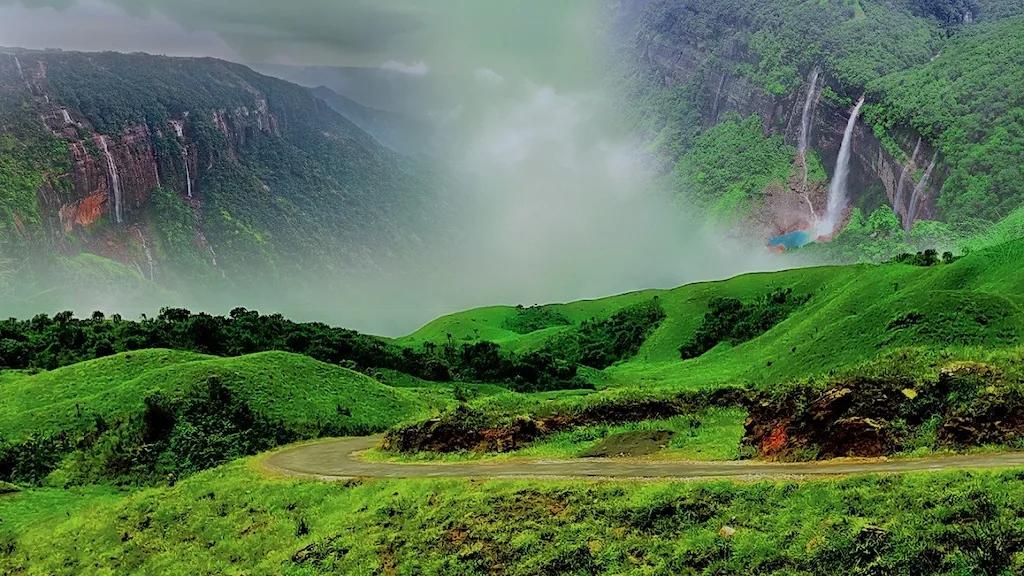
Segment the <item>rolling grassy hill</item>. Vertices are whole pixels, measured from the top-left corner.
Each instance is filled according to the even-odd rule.
[[[560,334],[572,332],[582,320],[607,317],[635,303],[658,297],[667,316],[632,358],[610,367],[598,382],[601,386],[682,389],[783,381],[855,366],[876,356],[885,349],[916,346],[923,347],[1005,346],[1017,343],[1024,329],[1024,277],[1017,264],[1024,255],[1024,241],[1018,240],[974,252],[950,264],[924,268],[900,263],[809,268],[740,276],[725,281],[691,284],[671,290],[638,292],[603,299],[546,306],[571,322],[522,335],[506,327],[518,311],[513,307],[494,307],[472,310],[438,319],[397,342],[414,346],[430,341],[441,344],[450,336],[456,341],[491,340],[514,352],[537,349]],[[793,293],[811,297],[787,318],[757,338],[732,346],[723,343],[696,359],[681,361],[678,348],[697,330],[713,298],[726,296],[748,302],[775,289],[792,289]]]
[[[123,353],[36,374],[16,371],[0,380],[0,471],[7,480],[79,485],[95,482],[150,483],[165,476],[187,475],[231,459],[292,441],[329,435],[359,435],[382,431],[404,420],[427,417],[436,408],[448,406],[455,400],[445,391],[391,388],[363,374],[292,353],[270,351],[230,359],[170,350],[151,349]]]
[[[284,352],[268,352],[233,358],[222,358],[169,350],[141,350],[85,362],[52,371],[12,379],[5,384],[5,393],[0,401],[0,430],[8,440],[18,440],[33,434],[47,434],[89,428],[97,416],[110,420],[141,413],[146,395],[158,392],[175,397],[191,395],[208,379],[218,377],[230,390],[246,400],[255,411],[309,433],[328,420],[338,417],[339,406],[351,413],[343,419],[353,431],[381,430],[404,419],[427,413],[426,403],[412,392],[388,387],[365,375],[298,355]]]

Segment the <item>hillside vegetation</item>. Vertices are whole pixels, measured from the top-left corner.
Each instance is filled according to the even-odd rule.
[[[826,174],[820,170],[819,157],[831,173],[849,108],[863,93],[868,98],[861,119],[873,138],[855,140],[854,183],[849,192],[855,213],[850,226],[889,219],[897,175],[891,177],[872,160],[885,153],[901,166],[909,163],[918,136],[938,163],[928,201],[935,205],[926,220],[915,210],[921,229],[910,225],[905,199],[901,199],[894,229],[875,234],[856,231],[813,254],[826,262],[885,261],[908,247],[952,249],[1009,216],[1024,200],[1020,167],[1024,105],[1019,89],[1024,71],[1021,43],[1024,9],[1019,3],[966,0],[857,0],[837,2],[715,0],[708,2],[655,0],[635,9],[622,8],[627,30],[623,88],[632,106],[628,115],[672,173],[671,186],[714,218],[741,227],[748,217],[788,230],[794,223],[774,212],[767,192],[785,190],[802,168],[794,159],[808,77],[816,67],[822,74],[824,88],[810,118],[808,169],[811,196]],[[921,179],[929,160],[917,158],[909,176],[912,189]],[[824,194],[813,202],[823,211]]]
[[[24,373],[5,379],[0,404],[0,478],[38,482],[50,475],[53,482],[81,483],[89,481],[150,482],[157,478],[186,474],[287,442],[330,435],[358,435],[381,431],[405,419],[428,416],[431,403],[446,402],[434,395],[388,387],[360,373],[287,352],[268,352],[232,358],[221,358],[167,350],[143,350],[111,356],[37,374]]]

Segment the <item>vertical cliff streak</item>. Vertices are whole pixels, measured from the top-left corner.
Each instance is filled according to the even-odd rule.
[[[936,149],[931,160],[920,181],[915,187],[910,203],[907,216],[904,222],[904,228],[908,233],[912,228],[920,205],[921,199],[928,187],[933,172],[936,166],[938,157],[938,152]]]
[[[815,66],[811,73],[808,83],[808,88],[801,119],[801,128],[798,145],[798,150],[801,157],[805,157],[809,144],[810,126],[813,109],[817,99],[819,78],[821,71],[819,66]],[[807,178],[805,164],[804,175],[805,187]]]
[[[183,125],[183,121],[171,120],[170,122],[182,146],[182,159],[184,164],[186,179],[186,188],[187,198],[193,199],[192,180],[190,172],[188,145],[185,141]]]
[[[149,281],[155,281],[155,277],[156,267],[152,252],[151,251],[145,236],[140,227],[136,226],[134,230],[138,237],[146,259],[149,272],[148,277]],[[144,278],[147,275],[143,274]]]
[[[918,137],[917,142],[913,151],[907,162],[902,168],[897,184],[893,200],[893,209],[905,219],[908,212],[903,200],[905,187],[908,174],[916,169],[918,156],[922,142],[922,138]]]
[[[122,223],[122,206],[120,182],[115,161],[109,149],[106,136],[100,134],[98,138],[101,149],[105,156],[108,169],[108,175],[111,185],[114,198],[115,218],[117,223]]]

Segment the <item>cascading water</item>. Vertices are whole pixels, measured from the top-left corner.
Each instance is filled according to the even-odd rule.
[[[847,182],[849,174],[849,164],[852,152],[852,146],[853,134],[860,111],[865,102],[865,98],[863,95],[858,101],[852,111],[845,130],[836,166],[835,173],[830,184],[827,209],[824,217],[817,222],[816,229],[817,236],[829,236],[833,234],[847,202]]]
[[[187,196],[190,200],[193,196],[192,187],[192,181],[190,173],[188,153],[187,148],[183,148],[183,159],[185,167],[187,188]]]
[[[183,121],[171,120],[170,122],[178,138],[182,144],[182,157],[185,169],[187,190],[187,196],[190,200],[193,196],[192,185],[192,180],[190,172],[188,146],[184,139]]]
[[[798,151],[802,158],[806,155],[809,145],[810,125],[815,102],[819,93],[818,83],[821,72],[820,67],[816,66],[812,71],[808,81],[808,89],[803,109],[801,123],[801,129],[798,144]],[[806,166],[805,168],[805,183],[806,181]]]
[[[899,214],[906,215],[908,212],[903,204],[903,199],[905,186],[908,174],[916,169],[917,158],[920,150],[922,139],[919,137],[909,160],[902,168],[897,184],[893,202],[894,210]]]
[[[798,151],[802,172],[802,187],[804,199],[809,209],[812,221],[817,219],[813,204],[808,194],[808,180],[807,151],[809,147],[809,141],[811,125],[814,110],[820,93],[819,80],[821,73],[821,68],[816,65],[809,76],[807,94],[802,112],[800,133],[798,143]]]
[[[67,109],[65,108],[61,108],[62,117],[65,124],[65,125],[69,125],[74,123]]]
[[[25,78],[22,66],[19,59],[17,55],[13,55],[14,61],[20,78],[21,78],[24,82]]]
[[[912,195],[907,215],[904,224],[905,231],[910,231],[916,218],[917,213],[920,204],[921,198],[927,189],[933,172],[937,164],[938,152],[936,149],[930,162],[921,179],[916,185]]]
[[[106,159],[108,169],[108,173],[114,197],[115,217],[117,223],[122,223],[122,205],[120,183],[117,168],[113,157],[109,149],[106,136],[100,134],[99,139],[100,147],[104,154]]]

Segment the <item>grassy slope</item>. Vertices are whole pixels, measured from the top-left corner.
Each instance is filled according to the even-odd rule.
[[[741,455],[740,442],[743,436],[746,411],[740,408],[710,408],[691,414],[686,414],[664,419],[655,419],[619,424],[597,424],[556,432],[519,450],[501,453],[474,452],[470,451],[446,453],[420,452],[407,455],[373,449],[365,454],[367,459],[394,462],[441,461],[452,462],[485,460],[490,461],[518,458],[561,459],[576,458],[605,439],[619,434],[636,431],[672,431],[674,435],[663,449],[648,457],[654,459],[670,459],[700,461],[737,460]]]
[[[284,421],[300,430],[306,427],[314,428],[318,421],[335,415],[338,406],[350,409],[353,428],[379,430],[410,417],[425,416],[428,404],[414,392],[387,387],[367,376],[303,356],[284,352],[269,352],[234,358],[222,358],[165,350],[141,350],[81,363],[56,370],[4,381],[4,394],[0,399],[0,433],[12,441],[36,433],[48,433],[89,427],[98,414],[107,419],[141,412],[146,395],[157,391],[172,395],[186,394],[212,377],[219,377],[232,391],[246,399],[254,410],[273,419]]]
[[[48,490],[32,490],[0,501],[0,517],[34,508],[49,522],[27,526],[17,535],[0,533],[14,550],[0,554],[0,570],[16,574],[191,574],[205,573],[288,574],[633,574],[927,574],[1018,573],[1024,566],[1019,544],[1024,536],[1024,483],[1019,473],[945,473],[790,482],[621,483],[617,482],[429,480],[356,482],[338,485],[287,479],[268,479],[251,469],[251,460],[237,462],[191,477],[170,488],[148,489],[116,500],[94,494],[86,505],[62,518],[46,509],[65,505]],[[730,538],[719,534],[725,525],[736,530]]]
[[[1015,342],[1024,329],[1024,314],[1019,307],[1024,300],[1024,277],[1017,264],[1024,255],[1024,241],[1019,240],[973,253],[950,265],[923,268],[900,264],[807,268],[771,273],[744,275],[724,281],[693,284],[667,291],[646,291],[596,300],[551,306],[575,322],[592,317],[606,317],[626,306],[658,295],[668,316],[633,359],[608,369],[602,382],[613,386],[691,388],[792,379],[855,365],[876,356],[882,348],[913,346],[1009,345]],[[811,293],[812,299],[778,326],[758,338],[734,347],[721,345],[698,359],[680,362],[677,349],[697,328],[711,298],[725,296],[748,300],[764,294],[774,288],[791,288],[797,293]],[[557,327],[522,336],[501,327],[505,319],[516,312],[510,307],[492,307],[443,317],[400,341],[413,345],[428,340],[443,342],[448,332],[457,340],[492,339],[515,351],[536,347],[553,334],[572,327]],[[901,330],[888,329],[891,321],[911,312],[923,313],[924,319],[915,326]]]

